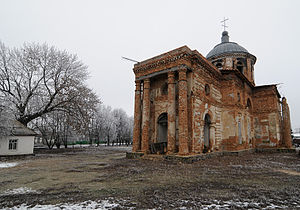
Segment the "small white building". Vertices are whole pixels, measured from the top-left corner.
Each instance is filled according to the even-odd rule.
[[[0,156],[22,155],[28,155],[33,154],[34,142],[34,140],[36,133],[19,122],[15,120],[11,120],[10,127],[9,125],[8,131],[8,135],[2,136],[0,134]]]

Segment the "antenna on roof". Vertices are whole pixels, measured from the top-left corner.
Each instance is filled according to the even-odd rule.
[[[226,21],[230,19],[228,18],[224,19],[226,18],[224,17],[223,21],[219,21],[224,24],[221,25],[224,27],[224,30],[225,32],[227,27],[228,29],[228,26],[226,26]]]
[[[123,59],[131,61],[136,63],[140,63],[137,61],[129,58],[123,57],[122,57]]]

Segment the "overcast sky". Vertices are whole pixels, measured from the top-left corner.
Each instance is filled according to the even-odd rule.
[[[104,104],[117,108],[123,108],[129,115],[133,115],[134,99],[134,75],[132,71],[134,63],[121,59],[121,55],[140,61],[147,59],[176,48],[186,45],[190,48],[198,50],[204,57],[220,41],[222,29],[220,21],[225,17],[229,18],[228,25],[230,40],[236,42],[247,49],[251,53],[257,57],[257,62],[255,66],[255,81],[257,85],[280,83],[279,90],[282,96],[286,96],[290,107],[293,128],[300,128],[300,93],[300,71],[299,67],[300,59],[300,22],[300,0],[277,0],[254,0],[250,1],[236,0],[183,1],[171,0],[153,0],[149,1],[137,0],[38,0],[0,0],[0,40],[9,47],[19,47],[25,42],[47,43],[75,54],[89,67],[90,74],[89,85],[100,97]]]

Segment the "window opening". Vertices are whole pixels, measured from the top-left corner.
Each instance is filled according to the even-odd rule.
[[[251,102],[249,98],[247,99],[247,103],[246,107],[249,109],[251,109]]]
[[[9,140],[9,150],[17,150],[17,144],[18,140],[16,139],[12,139],[14,140]]]
[[[221,63],[217,63],[216,66],[218,69],[222,69],[222,64]]]
[[[210,87],[207,83],[205,86],[205,94],[208,95],[210,94]]]
[[[237,64],[237,68],[242,74],[243,72],[243,65],[241,61],[238,61]]]
[[[209,151],[210,147],[210,130],[211,120],[209,114],[206,114],[205,117],[204,122],[205,120],[204,127],[204,146],[203,153],[205,153]]]
[[[241,93],[237,93],[237,98],[239,103],[241,99],[240,94]]]

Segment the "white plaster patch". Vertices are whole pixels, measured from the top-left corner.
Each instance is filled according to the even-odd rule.
[[[230,93],[229,96],[233,98],[234,98],[234,93]]]

